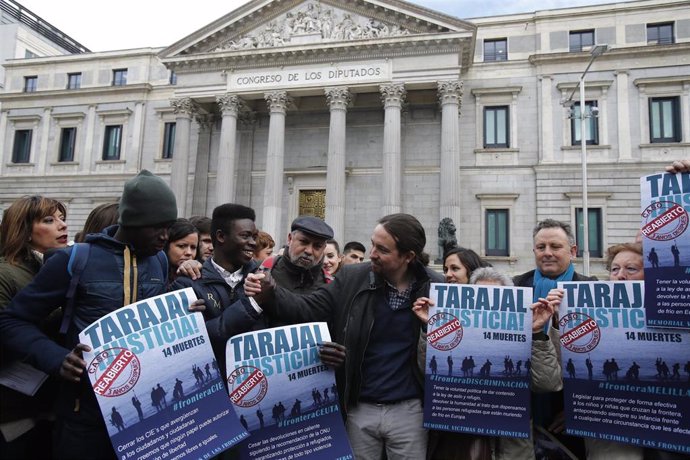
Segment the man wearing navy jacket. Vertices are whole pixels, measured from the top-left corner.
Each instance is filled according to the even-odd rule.
[[[126,183],[120,203],[118,225],[107,228],[104,232],[87,236],[88,256],[76,290],[71,320],[63,343],[59,344],[50,339],[40,328],[40,323],[59,307],[64,306],[71,278],[68,268],[72,248],[61,249],[51,256],[31,283],[14,297],[8,308],[0,313],[0,335],[3,346],[44,372],[61,377],[63,381],[56,402],[57,415],[54,452],[57,459],[90,459],[116,458],[96,399],[85,371],[86,365],[82,353],[91,349],[78,341],[79,332],[102,317],[128,304],[165,293],[167,272],[166,258],[157,256],[168,240],[168,227],[177,219],[177,207],[174,195],[162,179],[144,170]]]

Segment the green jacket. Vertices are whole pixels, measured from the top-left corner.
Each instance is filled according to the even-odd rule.
[[[4,309],[16,294],[27,285],[35,276],[38,272],[41,266],[41,262],[35,258],[23,260],[19,265],[13,265],[7,262],[4,257],[0,259],[0,309]]]

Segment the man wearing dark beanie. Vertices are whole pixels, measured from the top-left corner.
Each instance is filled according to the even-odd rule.
[[[57,421],[54,442],[54,458],[61,459],[117,458],[110,442],[106,427],[88,378],[82,353],[90,348],[78,341],[79,332],[100,318],[124,306],[165,292],[167,272],[167,260],[162,250],[168,240],[168,228],[177,217],[176,200],[171,190],[161,178],[143,169],[137,176],[126,182],[120,203],[118,224],[107,228],[102,233],[87,235],[86,244],[60,250],[50,257],[32,282],[14,298],[6,310],[0,312],[0,339],[3,346],[44,372],[61,377],[64,381],[56,400]],[[63,345],[54,342],[40,330],[40,323],[56,309],[65,305],[71,277],[68,265],[72,251],[82,251],[86,256],[84,268],[80,273],[72,310],[67,316],[70,320]],[[202,310],[202,302],[191,305],[190,310]]]

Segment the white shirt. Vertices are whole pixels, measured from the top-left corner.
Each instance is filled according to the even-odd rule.
[[[234,272],[230,272],[225,269],[219,265],[211,258],[211,262],[214,267],[229,286],[233,289],[243,280],[242,272],[242,268],[241,268]],[[248,297],[251,304],[257,313],[261,313],[263,311],[253,297]]]

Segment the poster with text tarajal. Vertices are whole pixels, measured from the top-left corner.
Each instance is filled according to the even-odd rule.
[[[685,328],[690,329],[690,229],[688,231],[690,206],[690,173],[660,173],[641,177],[641,230],[646,288],[645,297],[647,324],[654,327]]]
[[[268,329],[237,335],[228,340],[226,348],[228,393],[241,422],[251,435],[240,447],[241,458],[255,460],[284,459],[302,458],[307,459],[352,459],[353,455],[346,433],[339,404],[334,371],[320,362],[319,347],[324,341],[331,341],[326,323],[306,323]]]
[[[188,288],[144,300],[124,307],[91,324],[80,333],[80,341],[90,346],[93,351],[84,353],[88,374],[118,459],[168,460],[188,458],[209,458],[229,448],[249,435],[240,423],[225,390],[222,377],[211,347],[202,314],[189,312],[188,307],[196,298],[193,290]]]
[[[427,330],[425,384],[424,427],[430,429],[515,438],[528,438],[530,433],[530,394],[529,389],[532,339],[531,288],[442,284],[433,283],[430,290],[430,297],[435,305],[430,308]]]
[[[560,321],[566,430],[569,434],[659,449],[690,453],[690,331],[682,329],[649,329],[645,322],[644,293],[644,281],[559,283],[558,287],[564,289]]]

